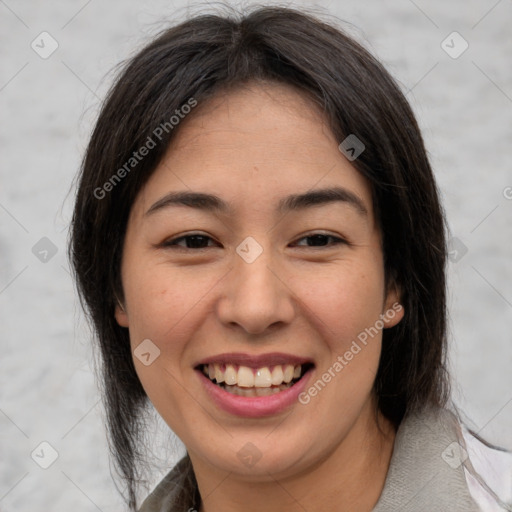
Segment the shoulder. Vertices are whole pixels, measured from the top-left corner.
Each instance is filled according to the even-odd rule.
[[[374,512],[385,512],[398,510],[415,512],[437,510],[488,512],[512,511],[512,453],[489,445],[465,426],[459,415],[447,409],[419,411],[404,418],[397,432],[393,453],[384,488]],[[190,459],[185,455],[161,481],[144,502],[138,512],[193,512],[199,504],[199,495]]]
[[[173,467],[144,501],[138,512],[193,512],[197,503],[198,495],[197,486],[189,457],[186,455]]]
[[[383,491],[373,512],[386,512],[398,509],[413,512],[437,510],[449,510],[453,512],[495,512],[512,511],[512,507],[506,504],[506,496],[500,497],[495,490],[511,489],[510,477],[504,476],[511,471],[510,454],[503,452],[503,469],[499,471],[501,479],[491,484],[484,477],[482,467],[493,467],[494,459],[500,456],[499,451],[475,445],[476,440],[468,432],[456,411],[443,408],[427,408],[407,415],[399,426],[395,440],[393,453]],[[476,457],[475,452],[480,456],[482,463],[473,462]]]

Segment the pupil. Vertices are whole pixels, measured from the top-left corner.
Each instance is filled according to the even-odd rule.
[[[312,235],[308,237],[306,237],[310,240],[312,239],[318,242],[324,242],[322,243],[316,244],[322,246],[326,245],[327,240],[328,236],[326,235],[318,234],[316,235]]]
[[[207,241],[207,237],[200,235],[190,235],[187,239],[187,247],[190,248],[205,248],[205,243],[201,244],[201,240],[203,242]]]

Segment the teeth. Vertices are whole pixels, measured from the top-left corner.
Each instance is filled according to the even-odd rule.
[[[214,375],[217,382],[217,383],[221,383],[224,382],[224,375],[220,368],[221,367],[217,364],[214,365],[215,371],[215,375]],[[209,365],[210,367],[212,366],[210,365]]]
[[[254,383],[255,387],[262,388],[266,388],[271,387],[272,383],[272,378],[271,373],[268,367],[265,367],[257,370],[254,379]]]
[[[237,378],[238,376],[237,382],[239,387],[249,388],[253,388],[255,384],[255,377],[252,369],[244,366],[239,367]]]
[[[283,371],[282,366],[278,365],[279,366],[275,366],[272,372],[272,385],[280,385],[283,381]]]
[[[233,365],[228,364],[227,366],[226,364],[226,369],[224,375],[224,379],[227,385],[233,385],[237,384],[237,373]]]
[[[287,383],[291,382],[292,378],[293,380],[294,371],[294,367],[291,365],[286,365],[284,372],[284,382]]]
[[[225,383],[224,388],[230,387],[235,394],[247,393],[240,396],[255,396],[251,390],[269,388],[280,390],[277,388],[289,384],[292,380],[300,378],[302,371],[302,366],[289,364],[285,365],[277,365],[272,368],[266,367],[255,369],[246,366],[229,364],[224,365],[217,363],[204,365],[202,369],[203,373],[218,384]],[[260,394],[256,396],[264,396]]]
[[[223,389],[233,394],[246,397],[255,397],[268,396],[282,391],[289,388],[289,386],[285,384],[281,384],[283,385],[273,387],[263,388],[256,388],[258,387],[250,388],[244,388],[236,386],[225,386]]]

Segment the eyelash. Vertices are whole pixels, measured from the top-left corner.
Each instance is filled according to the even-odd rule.
[[[194,248],[178,246],[177,242],[195,237],[199,237],[205,239],[213,240],[210,236],[199,234],[191,234],[182,236],[164,241],[161,245],[166,248],[179,247],[185,250],[203,250],[209,248],[207,247]],[[299,238],[298,241],[319,236],[324,238],[331,239],[335,241],[333,244],[328,244],[324,246],[306,246],[302,245],[301,247],[315,248],[330,247],[341,244],[350,245],[350,243],[344,239],[332,235],[321,233],[313,233],[306,236]]]

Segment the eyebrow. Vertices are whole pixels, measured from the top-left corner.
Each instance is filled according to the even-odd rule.
[[[277,212],[282,214],[291,211],[297,211],[334,202],[342,202],[354,208],[361,216],[368,217],[368,211],[362,200],[354,193],[342,187],[330,187],[332,188],[316,189],[300,194],[293,194],[281,199],[278,204],[277,208]],[[177,206],[185,206],[205,211],[224,213],[228,213],[233,211],[233,207],[227,202],[215,195],[207,193],[187,191],[175,191],[167,194],[152,205],[144,215],[147,216],[168,207]]]

